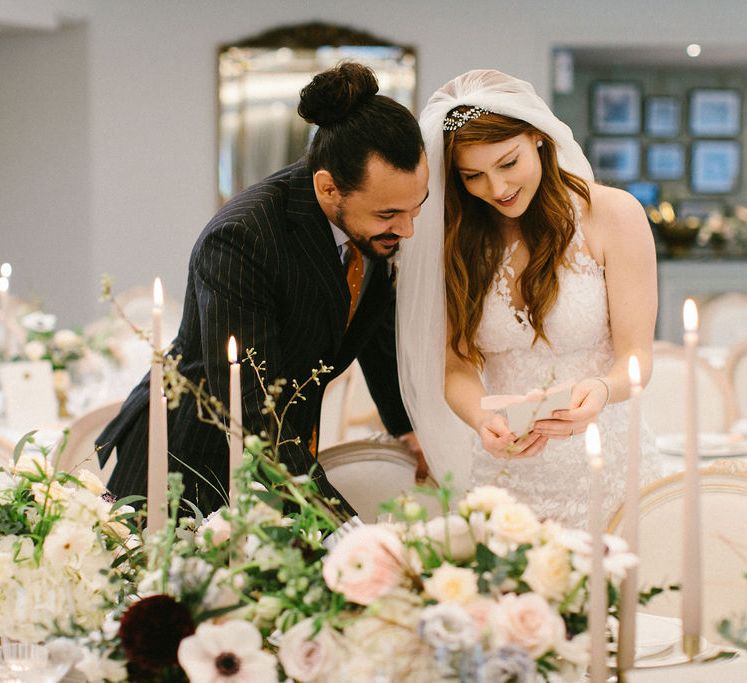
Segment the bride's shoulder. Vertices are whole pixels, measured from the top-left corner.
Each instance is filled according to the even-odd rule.
[[[624,190],[595,183],[589,183],[591,205],[587,208],[590,227],[596,231],[606,231],[612,228],[617,229],[621,226],[625,226],[634,223],[638,224],[642,223],[647,224],[645,212],[639,201],[629,193]]]

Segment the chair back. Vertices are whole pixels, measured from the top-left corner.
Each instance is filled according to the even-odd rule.
[[[700,306],[699,316],[700,320],[699,335],[701,343],[706,346],[728,347],[740,342],[747,340],[747,293],[730,292],[716,296]]]
[[[682,433],[685,429],[685,391],[687,364],[686,355],[683,347],[665,343],[661,344],[656,343],[654,347],[652,376],[641,397],[642,410],[645,420],[657,436],[674,433]],[[723,373],[715,369],[702,359],[696,358],[696,366],[698,427],[701,432],[725,432],[732,425],[736,415],[736,405],[733,392]]]
[[[113,452],[102,471],[100,467],[95,446],[95,440],[107,425],[118,413],[122,403],[121,399],[96,408],[80,416],[73,421],[69,428],[67,443],[63,450],[61,443],[54,453],[56,468],[73,474],[84,468],[99,477],[103,483],[107,482],[116,463],[116,458]]]
[[[725,364],[725,374],[735,395],[738,417],[743,418],[747,418],[747,339],[731,348]]]
[[[407,492],[412,492],[415,485],[416,458],[399,442],[392,440],[384,441],[360,440],[341,444],[319,452],[318,459],[331,483],[356,511],[361,519],[367,523],[376,523],[379,513],[379,504]],[[439,514],[441,510],[434,497],[419,493],[412,493],[413,497],[428,509],[430,514]],[[429,476],[424,486],[435,488],[437,483]]]
[[[701,513],[701,549],[703,585],[703,634],[710,642],[723,642],[717,631],[719,620],[747,611],[747,580],[744,575],[747,568],[747,465],[738,461],[722,460],[701,471],[699,498]],[[644,589],[654,585],[671,585],[681,582],[683,558],[684,473],[680,472],[659,480],[642,489],[640,496],[639,554],[639,586]],[[654,598],[642,611],[663,616],[681,616],[681,592],[669,591]],[[609,527],[610,532],[620,534],[622,527],[622,507],[614,516]]]

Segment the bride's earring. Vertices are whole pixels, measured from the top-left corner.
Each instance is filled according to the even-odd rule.
[[[537,148],[538,148],[542,147],[543,143],[542,139],[538,140],[536,144]]]

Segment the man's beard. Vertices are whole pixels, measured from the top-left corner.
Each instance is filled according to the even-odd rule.
[[[345,220],[345,213],[343,207],[337,209],[334,224],[343,231],[364,256],[373,261],[385,261],[397,252],[399,248],[399,242],[385,254],[376,251],[374,245],[376,241],[399,239],[399,236],[393,233],[385,233],[368,238],[363,238],[354,234]]]

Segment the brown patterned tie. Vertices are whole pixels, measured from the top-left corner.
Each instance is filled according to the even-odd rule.
[[[347,324],[348,327],[355,313],[361,292],[364,276],[364,265],[362,253],[351,241],[347,241],[346,245],[348,249],[348,255],[346,267],[346,278],[351,298]]]

